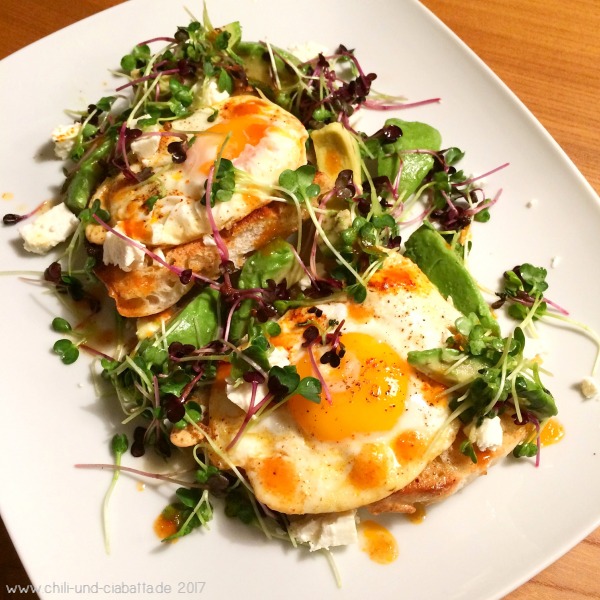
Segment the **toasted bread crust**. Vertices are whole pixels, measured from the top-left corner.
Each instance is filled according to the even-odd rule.
[[[155,314],[173,305],[189,290],[190,286],[181,283],[178,276],[166,268],[156,264],[145,266],[127,273],[116,266],[99,264],[94,271],[107,288],[108,293],[115,301],[118,312],[124,317],[140,317]],[[241,266],[248,254],[260,248],[276,237],[287,237],[297,230],[299,222],[297,206],[275,201],[251,213],[228,229],[221,232],[221,236],[228,249],[230,258],[237,267]],[[219,268],[220,259],[216,246],[206,245],[201,239],[169,249],[164,251],[166,262],[182,269],[190,269],[195,273],[214,279],[220,275]]]
[[[416,505],[426,505],[442,501],[458,491],[465,485],[478,476],[486,474],[489,467],[510,453],[516,445],[525,439],[531,432],[530,426],[515,425],[509,415],[501,416],[504,433],[502,445],[494,451],[477,452],[479,462],[473,463],[471,459],[460,452],[460,446],[465,437],[459,434],[451,447],[431,462],[427,466],[416,479],[404,488],[379,501],[370,505],[366,508],[373,514],[392,512],[413,514],[416,510]]]

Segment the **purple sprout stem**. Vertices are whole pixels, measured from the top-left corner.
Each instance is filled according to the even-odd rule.
[[[129,87],[135,86],[140,83],[154,79],[161,75],[170,75],[179,73],[179,69],[171,69],[160,72],[154,71],[150,74],[133,80],[116,88],[115,91],[119,92]]]
[[[218,230],[213,216],[211,204],[212,187],[215,169],[213,164],[210,169],[206,183],[205,191],[206,201],[206,213],[221,260],[221,262],[225,262],[229,260],[229,254],[228,249],[223,240]]]
[[[441,102],[441,98],[432,98],[414,102],[408,102],[396,101],[389,103],[377,100],[365,100],[362,105],[365,109],[382,111],[413,108],[424,105]]]
[[[307,348],[312,368],[317,377],[320,382],[327,401],[331,406],[332,403],[332,399],[330,391],[326,382],[317,364],[314,354],[312,350],[313,342]]]
[[[95,463],[97,464],[74,464],[75,468],[86,469],[99,469],[106,470],[121,471],[145,477],[173,483],[187,487],[194,487],[203,488],[205,484],[200,484],[196,482],[191,482],[166,475],[148,472],[133,468],[111,464]]]
[[[465,186],[470,184],[481,179],[491,175],[509,166],[511,163],[507,162],[487,172],[458,183],[454,183],[453,186],[457,187],[461,186]]]

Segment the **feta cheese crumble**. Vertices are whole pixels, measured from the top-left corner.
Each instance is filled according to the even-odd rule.
[[[51,134],[51,138],[54,144],[54,151],[56,156],[61,159],[67,159],[81,130],[81,123],[75,123],[68,125],[62,125],[55,128]]]
[[[213,79],[205,81],[202,91],[202,96],[201,101],[203,105],[208,106],[212,106],[229,98],[230,94],[226,91],[219,91],[217,81]]]
[[[299,542],[308,543],[311,552],[325,548],[352,544],[357,542],[356,511],[352,510],[344,512],[321,515],[310,515],[299,518],[291,523],[289,529],[290,534]]]
[[[600,390],[600,385],[592,376],[587,376],[581,381],[580,388],[581,392],[586,399],[591,399],[597,396]]]
[[[79,223],[79,219],[70,211],[64,203],[55,206],[36,217],[33,221],[26,224],[18,231],[24,241],[24,247],[27,251],[38,254],[44,254],[57,245],[65,240],[74,233]]]
[[[156,153],[158,151],[161,139],[161,136],[143,136],[131,142],[131,149],[141,163],[145,166],[150,166],[149,161]],[[155,128],[152,130],[147,131],[153,131],[157,129]]]
[[[491,419],[485,418],[479,428],[472,424],[465,428],[465,432],[469,440],[473,444],[477,445],[480,451],[484,451],[489,450],[494,451],[502,445],[503,437],[503,431],[500,418],[497,416]]]
[[[247,382],[243,382],[236,384],[231,381],[226,381],[226,394],[229,400],[235,404],[245,412],[249,410],[252,397],[252,384]],[[272,368],[274,366],[283,367],[290,365],[288,352],[284,348],[274,347],[269,357],[269,363]],[[262,399],[268,392],[267,382],[257,385],[256,400]]]
[[[143,250],[131,244],[126,240],[109,231],[106,235],[103,248],[103,261],[105,265],[115,265],[124,271],[129,272],[144,265],[145,255]],[[136,241],[139,246],[144,245]],[[117,229],[120,234],[122,232]]]

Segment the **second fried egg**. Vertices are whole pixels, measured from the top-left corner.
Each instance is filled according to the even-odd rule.
[[[450,411],[443,387],[413,370],[405,359],[408,352],[442,345],[459,314],[441,295],[415,264],[398,254],[392,254],[369,283],[365,303],[334,303],[319,305],[316,313],[304,308],[291,310],[280,320],[281,334],[270,340],[272,345],[286,351],[301,377],[321,375],[329,391],[328,395],[322,392],[320,404],[294,395],[266,417],[251,423],[236,444],[227,449],[244,419],[244,412],[227,398],[224,378],[214,384],[210,404],[211,430],[217,443],[235,465],[244,469],[259,500],[274,510],[289,514],[336,512],[357,508],[386,497],[411,482],[430,461],[450,446],[456,434],[456,425],[447,423]],[[316,325],[322,332],[342,323],[340,339],[346,350],[337,367],[321,363],[320,358],[330,347],[316,344],[308,348],[303,346],[303,333],[308,323]]]

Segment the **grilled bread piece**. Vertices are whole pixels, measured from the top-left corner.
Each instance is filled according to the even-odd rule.
[[[125,317],[141,317],[158,313],[173,305],[190,289],[190,285],[183,285],[178,276],[163,266],[156,264],[149,265],[126,273],[116,266],[100,264],[94,272],[107,288],[109,294],[115,301],[118,312]],[[228,229],[220,233],[229,252],[229,257],[237,267],[241,266],[248,254],[260,248],[276,237],[287,237],[296,231],[300,222],[297,206],[275,201],[254,211]],[[166,262],[182,269],[189,269],[203,276],[216,279],[220,274],[219,269],[220,259],[216,246],[206,245],[203,240],[197,240],[164,251]]]
[[[455,493],[472,480],[481,475],[485,475],[489,467],[510,453],[516,445],[530,435],[531,431],[530,426],[515,425],[510,416],[504,414],[501,418],[504,432],[502,445],[493,451],[480,452],[476,450],[478,462],[474,464],[471,459],[460,452],[460,445],[465,439],[464,434],[459,434],[452,446],[427,465],[418,477],[404,488],[379,501],[372,504],[366,508],[374,515],[390,512],[413,514],[417,509],[415,505],[427,505],[441,501]]]

